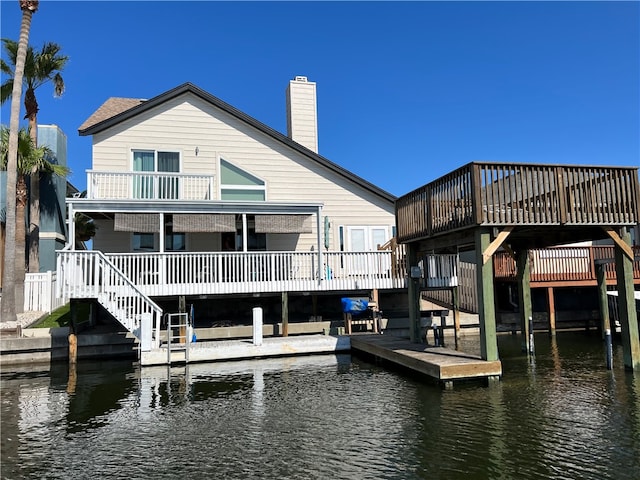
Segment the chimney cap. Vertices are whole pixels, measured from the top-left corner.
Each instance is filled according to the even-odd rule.
[[[295,76],[295,81],[303,82],[307,82],[307,77],[305,76]]]

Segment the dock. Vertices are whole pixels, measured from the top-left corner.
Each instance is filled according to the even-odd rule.
[[[501,361],[485,361],[478,356],[443,347],[431,346],[419,343],[413,343],[408,339],[386,335],[355,334],[350,337],[352,353],[362,352],[377,357],[415,372],[431,377],[448,388],[453,386],[454,381],[477,379],[499,379],[502,374]]]
[[[171,353],[171,361],[169,361],[167,349],[161,348],[146,352],[141,352],[140,366],[162,365],[185,362],[191,363],[276,357],[336,353],[348,353],[350,349],[349,336],[337,336],[318,334],[315,335],[303,335],[284,337],[265,337],[259,345],[255,345],[251,339],[200,341],[189,345],[187,357],[184,352],[178,349]]]

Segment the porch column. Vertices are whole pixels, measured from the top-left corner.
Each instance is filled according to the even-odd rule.
[[[517,252],[517,273],[518,295],[520,311],[520,316],[522,340],[522,352],[529,352],[530,345],[529,344],[530,339],[529,324],[529,318],[532,318],[532,304],[530,282],[530,263],[529,252],[526,248]]]
[[[477,228],[475,235],[475,246],[477,270],[478,304],[480,327],[481,359],[492,361],[499,360],[498,356],[495,313],[493,275],[493,264],[492,255],[485,260],[483,255],[491,243],[491,230],[484,228]]]
[[[634,295],[633,272],[633,259],[628,256],[620,245],[616,244],[615,249],[616,270],[617,280],[618,296],[619,316],[621,324],[624,364],[629,369],[640,371],[640,340],[639,336],[637,315]],[[630,235],[626,228],[622,228],[620,232],[621,239],[629,246],[631,246]]]
[[[407,271],[409,272],[408,293],[409,319],[409,332],[411,342],[417,343],[421,341],[420,336],[420,281],[419,268],[417,264],[417,245],[409,243],[406,246]]]
[[[165,214],[161,212],[159,214],[159,230],[158,228],[159,236],[159,252],[164,254],[165,250],[165,243],[164,226]]]
[[[72,202],[69,202],[68,207],[68,231],[69,237],[66,242],[71,244],[71,250],[76,250],[75,233],[75,212],[74,207]]]
[[[248,249],[248,241],[247,220],[247,215],[243,213],[242,216],[242,230],[243,234],[242,243],[242,251],[247,253]]]

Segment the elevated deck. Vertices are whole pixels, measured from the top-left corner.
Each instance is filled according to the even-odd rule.
[[[418,343],[414,343],[407,339],[385,335],[351,335],[351,346],[352,352],[362,352],[385,360],[392,363],[430,377],[442,383],[446,386],[451,386],[454,381],[477,379],[499,378],[502,374],[501,361],[486,361],[477,356],[442,347],[429,346]]]

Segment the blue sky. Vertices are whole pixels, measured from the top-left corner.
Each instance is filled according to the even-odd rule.
[[[289,80],[300,74],[317,83],[319,140],[319,153],[398,197],[476,159],[511,162],[636,166],[640,163],[640,2],[287,2],[144,1],[74,2],[42,0],[32,23],[30,43],[38,48],[46,41],[59,43],[70,60],[63,74],[67,91],[57,100],[49,83],[38,90],[39,124],[58,124],[67,135],[71,182],[82,190],[86,187],[86,170],[91,168],[91,137],[80,137],[76,129],[109,97],[151,98],[185,82],[191,82],[281,132],[286,133],[285,90]],[[1,37],[18,39],[21,14],[17,0],[1,0]],[[9,101],[1,108],[2,124],[9,124]]]

